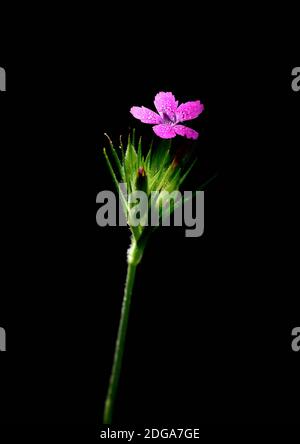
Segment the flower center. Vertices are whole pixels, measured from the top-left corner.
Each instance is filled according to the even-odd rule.
[[[168,114],[165,112],[162,113],[163,122],[164,124],[168,124],[171,125],[176,123],[176,118],[175,113],[171,112]]]

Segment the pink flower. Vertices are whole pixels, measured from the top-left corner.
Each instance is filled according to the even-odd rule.
[[[141,107],[133,106],[130,111],[132,115],[143,123],[154,124],[153,129],[156,135],[162,138],[167,139],[173,138],[179,135],[192,139],[197,139],[199,135],[198,132],[179,123],[194,119],[198,117],[203,112],[204,108],[200,101],[191,101],[178,106],[178,101],[176,101],[174,95],[170,92],[161,92],[156,95],[154,103],[159,114],[143,106]]]

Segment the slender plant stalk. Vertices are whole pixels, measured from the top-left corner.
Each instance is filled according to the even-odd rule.
[[[132,293],[135,280],[137,264],[136,262],[129,260],[128,265],[126,282],[119,326],[115,349],[113,364],[109,384],[104,411],[103,424],[111,424],[116,396],[118,388],[122,364],[128,323],[131,301]],[[136,247],[134,244],[131,250],[131,257],[136,254]]]

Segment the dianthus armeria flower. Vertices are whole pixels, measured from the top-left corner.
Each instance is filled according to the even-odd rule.
[[[177,201],[179,190],[195,164],[196,160],[189,145],[185,143],[181,148],[175,151],[171,149],[171,140],[155,140],[156,148],[152,149],[152,145],[145,150],[141,139],[137,140],[134,129],[131,136],[129,135],[126,149],[120,139],[120,150],[115,149],[112,141],[108,138],[110,147],[109,156],[105,148],[104,153],[108,168],[120,197],[120,206],[123,210],[124,222],[128,224],[132,235],[130,247],[127,256],[127,275],[113,362],[105,403],[103,419],[103,424],[111,424],[120,380],[131,301],[135,280],[137,268],[142,260],[144,252],[153,231],[159,226],[170,220],[171,215],[178,209],[182,216],[182,206],[192,198],[193,192],[187,200]],[[134,117],[145,123],[154,125],[153,130],[161,139],[171,139],[178,135],[197,140],[199,134],[194,130],[180,123],[197,118],[202,112],[204,108],[200,101],[192,101],[179,105],[174,96],[171,92],[161,92],[156,95],[154,102],[157,112],[144,107],[132,107],[131,112]]]
[[[186,137],[190,139],[197,139],[199,135],[198,132],[180,123],[197,118],[203,111],[204,107],[199,100],[186,102],[178,106],[178,102],[171,92],[160,92],[155,96],[154,104],[158,113],[155,112],[143,106],[141,107],[133,106],[130,111],[132,115],[143,123],[154,124],[153,129],[156,135],[164,139],[170,139],[175,137],[178,135]]]

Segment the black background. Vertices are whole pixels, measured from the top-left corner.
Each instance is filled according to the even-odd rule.
[[[94,221],[93,195],[104,189],[114,189],[101,154],[107,131],[115,140],[134,126],[146,139],[151,137],[151,127],[133,120],[128,111],[132,105],[151,106],[157,91],[172,91],[180,101],[199,99],[206,105],[205,111],[193,125],[201,134],[195,145],[199,160],[190,188],[219,172],[206,191],[205,235],[198,239],[185,239],[183,229],[163,229],[154,235],[138,272],[129,327],[124,365],[115,415],[115,424],[159,426],[242,424],[286,424],[299,422],[299,354],[291,351],[291,331],[299,322],[296,252],[298,248],[297,217],[297,147],[299,136],[299,97],[291,89],[291,70],[300,63],[286,51],[294,41],[287,35],[283,45],[263,22],[256,37],[240,23],[232,31],[214,26],[204,28],[204,18],[188,13],[174,27],[162,20],[147,27],[134,20],[118,25],[101,18],[99,27],[106,26],[98,35],[96,26],[82,38],[81,32],[56,43],[49,38],[41,49],[33,35],[30,45],[14,44],[14,56],[3,53],[0,65],[7,69],[7,92],[1,94],[2,197],[3,253],[0,325],[6,328],[8,352],[1,355],[1,423],[8,424],[90,425],[92,430],[100,423],[115,341],[126,269],[125,263],[129,234],[126,228],[98,228]]]

